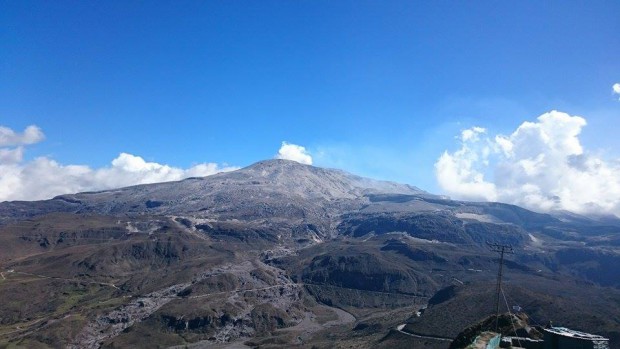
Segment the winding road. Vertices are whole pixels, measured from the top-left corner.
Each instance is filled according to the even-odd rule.
[[[444,337],[429,336],[421,335],[404,331],[403,330],[406,325],[407,324],[401,324],[396,327],[397,331],[401,333],[412,337],[426,339],[444,341],[453,341],[453,339]]]

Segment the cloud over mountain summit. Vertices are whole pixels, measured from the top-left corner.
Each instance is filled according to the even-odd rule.
[[[304,164],[308,165],[312,165],[313,160],[310,154],[305,147],[299,145],[282,142],[281,148],[279,149],[278,154],[274,157],[277,159],[292,160]]]

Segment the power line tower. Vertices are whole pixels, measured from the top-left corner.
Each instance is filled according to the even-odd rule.
[[[487,244],[492,252],[496,252],[500,254],[499,267],[498,275],[497,279],[495,311],[496,315],[495,327],[496,333],[498,329],[499,309],[502,277],[503,270],[504,254],[514,254],[514,248],[510,245],[503,245],[495,243],[487,243]]]

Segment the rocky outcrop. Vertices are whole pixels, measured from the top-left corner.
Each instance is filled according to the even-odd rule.
[[[475,338],[483,333],[491,331],[506,336],[511,336],[534,339],[542,339],[541,330],[529,325],[527,315],[523,314],[515,314],[505,313],[498,316],[491,316],[465,329],[454,339],[449,348],[454,349],[466,348],[473,342]]]

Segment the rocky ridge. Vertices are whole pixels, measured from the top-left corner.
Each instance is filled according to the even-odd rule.
[[[495,255],[488,251],[487,241],[514,245],[518,253],[506,261],[506,282],[541,286],[530,298],[546,299],[539,292],[552,292],[559,297],[571,293],[570,302],[578,302],[580,294],[598,294],[600,287],[609,287],[591,308],[573,307],[596,318],[597,326],[613,336],[613,317],[597,318],[595,314],[614,309],[620,280],[607,266],[620,259],[617,244],[620,228],[615,219],[536,213],[510,204],[457,201],[428,193],[411,186],[362,178],[338,170],[324,169],[283,160],[269,160],[236,171],[175,182],[144,185],[97,192],[65,195],[40,202],[0,202],[0,296],[7,300],[5,309],[0,312],[0,345],[98,347],[144,347],[143,337],[170,347],[204,343],[211,346],[243,339],[254,346],[279,347],[309,343],[331,348],[335,341],[347,341],[353,347],[376,347],[387,324],[401,324],[427,302],[437,302],[436,292],[449,285],[480,285],[479,290],[496,275]],[[428,314],[408,324],[429,335],[455,336],[457,327],[480,319],[487,294],[477,298],[472,310],[467,305],[468,296],[431,306]],[[468,316],[453,316],[449,331],[435,333],[445,321],[448,306],[466,308]],[[537,321],[549,318],[565,304],[560,307],[534,303]],[[570,316],[573,325],[585,316]]]

